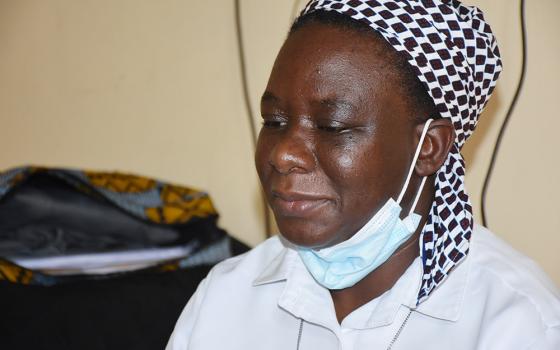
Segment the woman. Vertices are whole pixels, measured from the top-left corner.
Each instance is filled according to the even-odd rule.
[[[298,18],[279,53],[261,103],[263,122],[255,159],[260,179],[282,236],[269,239],[245,255],[225,261],[213,269],[186,306],[169,341],[168,349],[463,349],[560,349],[560,304],[557,290],[536,266],[485,229],[474,224],[469,199],[463,188],[464,164],[459,151],[472,132],[502,69],[496,42],[480,11],[453,1],[312,1]]]

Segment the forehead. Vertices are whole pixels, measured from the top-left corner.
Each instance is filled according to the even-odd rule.
[[[398,78],[395,74],[388,50],[393,49],[381,39],[371,34],[319,23],[309,23],[290,34],[278,55],[269,80],[267,91],[277,96],[283,95],[292,98],[304,98],[349,100],[357,104],[364,104],[380,102],[395,94],[398,86]]]

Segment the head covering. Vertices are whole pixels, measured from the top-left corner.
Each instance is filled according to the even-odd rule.
[[[464,186],[465,165],[460,150],[475,128],[479,117],[493,90],[502,68],[500,56],[496,41],[480,10],[475,7],[466,6],[455,0],[423,0],[419,1],[405,0],[312,0],[306,5],[300,16],[320,10],[336,12],[364,22],[377,32],[398,51],[404,54],[428,92],[441,116],[450,119],[454,125],[456,136],[454,144],[444,164],[437,173],[435,183],[435,197],[420,238],[420,250],[423,266],[422,282],[417,301],[421,303],[444,281],[453,268],[463,260],[468,252],[473,223],[472,207]]]

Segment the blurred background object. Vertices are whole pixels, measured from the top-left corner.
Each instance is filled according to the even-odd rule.
[[[97,172],[68,169],[36,167],[22,167],[0,172],[0,309],[4,310],[0,323],[2,348],[11,349],[163,349],[185,303],[212,266],[218,262],[248,250],[246,246],[231,237],[216,225],[218,215],[208,194],[201,191],[131,174]]]

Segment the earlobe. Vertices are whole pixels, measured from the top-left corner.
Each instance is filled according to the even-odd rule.
[[[432,122],[428,130],[415,167],[415,172],[420,176],[429,176],[435,174],[444,163],[455,139],[455,131],[451,121],[448,119],[439,119],[432,121]],[[422,124],[417,127],[417,138],[419,139],[422,132],[423,124]]]

